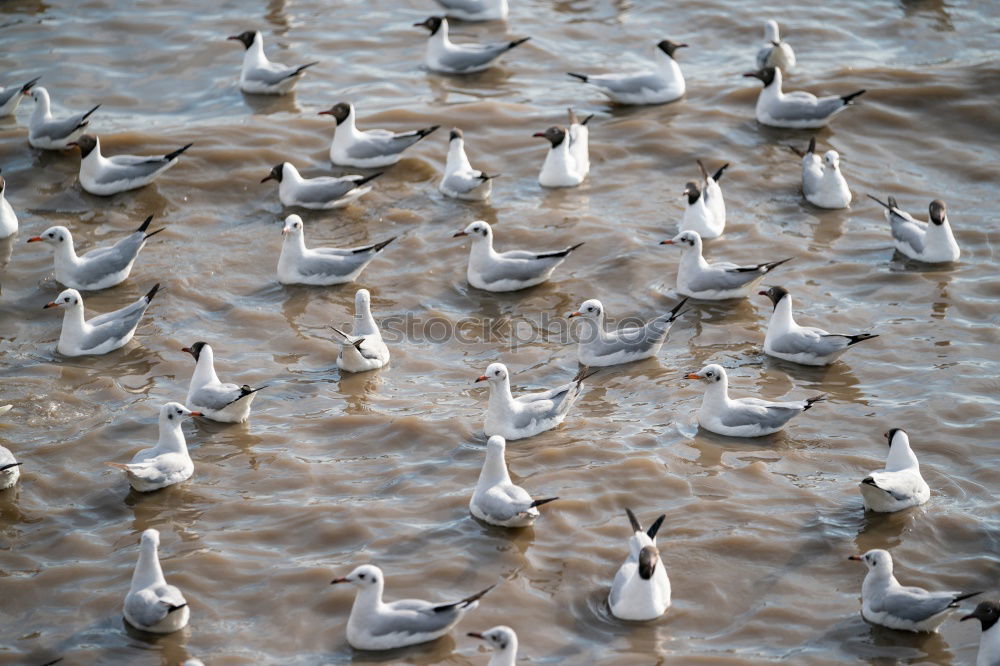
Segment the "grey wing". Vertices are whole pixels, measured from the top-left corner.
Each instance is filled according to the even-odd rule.
[[[107,159],[109,162],[95,180],[99,183],[113,183],[125,180],[145,178],[153,175],[170,164],[170,161],[162,157],[144,158],[133,156],[114,156]]]
[[[775,104],[767,110],[773,118],[780,120],[819,120],[829,116],[846,104],[841,97],[833,96],[816,99],[810,95],[799,96],[792,94],[786,95],[780,104]]]
[[[929,592],[921,588],[909,587],[903,587],[889,592],[883,596],[878,605],[872,604],[873,610],[886,612],[893,616],[915,622],[923,621],[948,609],[953,603],[958,593],[948,592]]]
[[[588,82],[614,93],[621,94],[637,93],[644,89],[658,90],[664,86],[664,79],[657,74],[651,72],[635,75],[606,75],[590,76]]]
[[[369,618],[368,631],[375,636],[401,633],[414,635],[431,633],[443,630],[458,619],[461,611],[456,607],[448,608],[441,611],[434,611],[435,606],[426,601],[416,600],[402,600],[388,604],[388,610],[380,612],[373,618]]]
[[[296,192],[297,201],[319,203],[333,201],[342,197],[357,187],[356,182],[345,178],[331,179],[315,182],[318,178],[308,182]]]
[[[755,425],[765,428],[779,428],[803,410],[799,409],[769,405],[752,404],[746,401],[733,401],[720,419],[724,426],[733,427]]]
[[[816,193],[820,190],[823,175],[821,167],[814,163],[808,164],[804,161],[811,156],[815,161],[816,157],[810,154],[803,158],[802,185],[803,193],[808,196]]]
[[[477,176],[471,176],[457,173],[453,173],[445,178],[444,183],[444,187],[457,192],[464,193],[468,193],[482,185],[484,180]],[[476,172],[477,175],[483,172]]]
[[[736,289],[745,285],[760,277],[761,273],[754,271],[742,271],[737,268],[729,268],[715,263],[708,270],[704,270],[688,281],[690,288],[695,291],[724,290]]]
[[[890,214],[891,231],[894,238],[898,241],[909,245],[915,252],[920,253],[924,252],[925,240],[925,225],[914,220],[908,220],[896,214]]]
[[[239,399],[242,394],[241,389],[234,384],[220,384],[218,385],[202,387],[191,394],[190,403],[217,411],[223,409]]]
[[[564,257],[553,259],[538,259],[533,255],[526,253],[531,258],[509,258],[510,253],[505,253],[480,271],[483,279],[490,283],[502,280],[511,280],[524,281],[538,278],[555,265],[559,263]]]
[[[0,90],[0,106],[2,106],[9,102],[13,98],[15,94],[20,94],[23,88],[16,86],[12,86],[2,90]]]
[[[144,298],[120,310],[95,317],[87,322],[94,328],[82,337],[81,344],[81,349],[93,349],[110,340],[119,340],[123,338],[136,328],[149,304]]]
[[[529,510],[532,501],[525,491],[515,486],[507,492],[495,486],[478,497],[477,504],[484,513],[498,520],[509,520],[519,513]],[[520,493],[515,492],[520,489]]]
[[[145,240],[145,234],[141,232],[136,232],[122,239],[113,246],[94,249],[80,257],[84,263],[76,270],[83,283],[91,283],[106,275],[121,271],[136,258]]]
[[[776,351],[789,354],[807,353],[825,356],[844,349],[849,345],[850,339],[846,336],[834,334],[829,334],[819,329],[809,328],[804,328],[799,331],[790,332],[776,338],[772,342],[771,346]]]
[[[638,353],[646,351],[661,341],[666,334],[663,329],[650,327],[648,323],[647,326],[615,330],[612,339],[601,341],[599,347],[595,343],[592,348],[588,345],[589,349],[601,356],[609,356],[619,352]]]
[[[464,45],[459,49],[449,51],[441,56],[441,63],[450,69],[461,71],[482,66],[497,58],[510,48],[506,42],[501,44],[477,45]]]
[[[148,588],[137,592],[128,593],[125,602],[125,612],[143,626],[152,626],[163,620],[167,616],[169,608],[166,604],[160,603],[154,594]]]
[[[274,63],[270,63],[271,67],[258,67],[246,72],[245,77],[248,81],[260,82],[269,85],[276,85],[302,71],[301,67],[288,67]]]
[[[464,11],[470,13],[477,13],[483,11],[484,7],[482,0],[436,0],[440,5],[447,9],[455,9]]]
[[[62,139],[70,135],[79,128],[84,121],[84,114],[82,113],[67,118],[48,121],[33,133],[40,137],[45,137],[54,140]]]
[[[308,255],[299,259],[296,268],[302,275],[323,275],[336,276],[349,275],[373,258],[372,254],[366,253],[341,255],[321,253]]]
[[[376,132],[369,131],[364,133],[362,137],[350,146],[347,151],[350,157],[357,159],[367,159],[398,154],[421,139],[423,137],[417,132],[412,132],[399,134]]]

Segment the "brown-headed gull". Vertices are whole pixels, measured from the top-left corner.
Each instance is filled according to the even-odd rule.
[[[433,16],[413,26],[426,28],[430,32],[425,55],[425,63],[430,71],[449,74],[463,74],[479,72],[486,70],[505,53],[529,40],[529,37],[504,42],[483,44],[475,43],[456,44],[450,40],[448,22],[446,18]]]
[[[671,239],[662,241],[661,244],[677,246],[682,250],[681,260],[678,267],[676,282],[676,289],[679,294],[697,299],[708,300],[720,300],[746,297],[751,286],[775,268],[790,260],[791,258],[751,265],[740,265],[730,262],[720,262],[709,264],[702,255],[703,244],[700,235],[693,231],[683,231]]]
[[[318,114],[333,116],[336,126],[330,149],[330,159],[334,164],[361,168],[370,168],[388,166],[396,163],[401,159],[403,151],[438,129],[440,124],[418,130],[398,133],[382,129],[359,131],[356,126],[356,115],[353,105],[346,103],[339,103]]]
[[[766,67],[754,72],[747,72],[742,76],[757,78],[765,85],[759,95],[756,105],[756,118],[761,124],[774,127],[800,129],[824,127],[835,115],[848,107],[854,99],[865,93],[864,89],[845,95],[836,95],[819,98],[809,92],[797,91],[786,93],[782,91],[782,71],[773,67]]]
[[[235,384],[221,382],[214,368],[214,353],[210,344],[200,341],[180,350],[191,355],[197,363],[190,382],[187,396],[185,401],[189,408],[193,408],[206,418],[225,423],[237,423],[246,421],[249,417],[252,403],[257,393],[267,386],[252,388],[248,385],[239,386]]]
[[[444,173],[439,184],[439,191],[449,197],[466,200],[481,201],[487,199],[492,191],[492,182],[499,174],[490,175],[484,172],[472,168],[465,150],[464,134],[459,128],[453,128],[450,133],[449,144]]]
[[[606,311],[600,300],[592,299],[583,302],[577,310],[569,314],[569,318],[580,318],[589,324],[578,338],[577,353],[579,362],[585,366],[603,367],[636,361],[656,356],[665,341],[674,321],[682,314],[680,310],[688,299],[683,297],[670,311],[650,320],[643,325],[616,329],[610,332],[605,328]]]
[[[381,171],[367,176],[351,175],[339,177],[322,176],[311,178],[302,177],[296,167],[287,161],[272,168],[269,174],[259,182],[264,183],[272,179],[279,183],[279,198],[284,206],[296,206],[316,210],[326,210],[344,207],[370,191],[372,187],[367,183],[382,175]]]
[[[927,263],[942,263],[958,261],[962,253],[954,237],[947,215],[946,205],[943,200],[935,199],[929,204],[929,224],[918,220],[908,213],[899,208],[894,197],[888,196],[888,202],[884,202],[869,194],[870,198],[886,209],[885,215],[890,224],[895,248],[902,254],[912,259]]]
[[[537,507],[558,499],[554,497],[535,500],[522,488],[514,484],[510,477],[505,459],[506,441],[502,436],[492,435],[487,442],[485,459],[469,505],[471,514],[484,522],[503,527],[526,527],[532,525],[540,514]]]
[[[179,156],[194,144],[190,143],[168,154],[159,156],[116,155],[108,157],[102,156],[99,137],[88,134],[84,134],[68,145],[80,147],[81,159],[79,178],[82,188],[89,193],[100,196],[108,196],[146,186],[178,162]]]
[[[359,289],[355,296],[355,313],[353,326],[350,335],[332,326],[339,339],[340,350],[337,359],[337,365],[343,372],[363,372],[380,368],[388,364],[390,357],[389,351],[383,340],[380,330],[372,315],[370,292],[366,289]]]
[[[290,67],[268,60],[264,52],[263,39],[260,31],[246,31],[226,38],[240,42],[246,47],[242,66],[239,85],[241,90],[246,93],[280,95],[290,93],[305,70],[317,64],[318,60],[298,66]]]
[[[684,95],[686,86],[682,71],[674,58],[675,50],[689,45],[668,40],[662,40],[655,47],[653,69],[637,72],[596,75],[591,75],[569,72],[571,76],[596,87],[611,100],[619,104],[637,105],[661,104],[675,101]]]
[[[756,56],[756,65],[758,70],[768,67],[780,68],[784,73],[788,73],[796,66],[796,59],[794,51],[788,43],[781,40],[778,23],[773,20],[767,20],[764,25],[764,44],[759,50]]]
[[[671,604],[671,584],[654,540],[666,516],[661,514],[645,532],[631,509],[625,508],[633,532],[628,541],[629,554],[616,573],[608,599],[609,606],[613,615],[619,619],[633,621],[646,621],[655,619],[664,614]]]
[[[508,0],[435,0],[444,9],[447,16],[461,20],[473,22],[478,21],[503,20],[507,18],[509,10]]]
[[[926,503],[930,495],[929,487],[920,474],[919,463],[910,446],[907,433],[901,429],[893,428],[884,434],[889,446],[889,452],[883,469],[874,471],[864,478],[859,485],[865,509],[877,512],[894,512]]]
[[[0,239],[8,238],[14,235],[18,230],[18,220],[13,208],[6,198],[6,179],[0,174]]]
[[[571,382],[552,389],[513,397],[510,388],[509,372],[503,363],[493,363],[487,367],[485,373],[477,378],[475,382],[488,381],[490,392],[484,430],[487,436],[499,435],[508,440],[523,439],[554,428],[564,421],[567,413],[582,392],[584,380],[593,374],[585,367],[581,368]]]
[[[28,140],[30,145],[36,148],[52,150],[60,150],[71,146],[76,139],[81,136],[88,124],[88,118],[101,106],[99,104],[85,112],[58,119],[53,118],[51,111],[49,94],[45,88],[40,86],[31,89],[29,93],[35,102],[35,106],[29,122]]]
[[[375,257],[397,237],[392,237],[384,241],[363,247],[343,249],[322,247],[316,248],[307,248],[305,244],[303,220],[297,215],[289,215],[282,230],[284,238],[277,268],[278,281],[284,284],[298,284],[322,286],[336,285],[354,281]]]
[[[518,646],[518,637],[512,628],[500,625],[483,632],[468,632],[468,636],[485,641],[493,651],[487,666],[515,666],[517,658]]]
[[[961,621],[976,619],[980,621],[981,633],[978,655],[975,666],[1000,666],[1000,623],[1000,600],[981,601],[972,613],[962,617]]]
[[[194,468],[181,427],[182,422],[185,418],[202,415],[176,402],[168,402],[161,406],[159,412],[159,438],[157,444],[153,447],[140,450],[134,455],[130,463],[124,464],[110,462],[108,466],[124,470],[131,487],[139,492],[149,492],[164,488],[187,480],[192,476]]]
[[[160,540],[159,532],[155,529],[147,529],[142,533],[139,550],[139,556],[133,575],[130,588],[124,603],[124,616],[130,625],[143,631],[163,634],[175,632],[185,627],[189,621],[190,609],[182,593],[177,587],[167,584],[162,571],[157,551]]]
[[[64,308],[64,316],[57,351],[65,356],[100,355],[121,348],[131,340],[142,317],[159,289],[158,282],[148,293],[134,302],[118,310],[100,315],[86,321],[83,300],[79,292],[74,289],[67,289],[60,293],[55,300],[45,304],[44,309],[59,307]]]
[[[572,136],[565,128],[558,126],[551,126],[543,132],[537,132],[532,136],[546,139],[550,144],[538,178],[538,183],[544,187],[554,188],[575,187],[581,184],[587,177],[586,164],[579,161],[577,151],[572,150]]]
[[[37,77],[20,86],[0,87],[0,117],[13,116],[23,97],[29,94],[32,88],[38,81],[42,77]]]
[[[787,147],[802,158],[802,192],[807,201],[818,207],[826,209],[846,209],[852,201],[852,195],[845,178],[840,170],[840,157],[837,151],[829,150],[820,157],[816,152],[816,141],[814,136],[804,152],[794,146]]]
[[[686,203],[685,210],[679,226],[680,231],[696,231],[703,239],[713,239],[721,236],[725,229],[726,217],[726,209],[721,188],[718,184],[729,164],[725,164],[716,171],[714,175],[709,175],[702,162],[698,159],[697,163],[702,177],[701,188],[696,182],[687,182],[683,193]]]

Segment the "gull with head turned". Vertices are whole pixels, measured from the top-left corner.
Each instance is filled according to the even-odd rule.
[[[629,555],[616,573],[608,600],[612,614],[619,619],[634,621],[648,621],[660,617],[671,606],[671,585],[655,541],[657,533],[666,517],[661,514],[645,532],[631,509],[625,508],[633,532],[628,541]]]

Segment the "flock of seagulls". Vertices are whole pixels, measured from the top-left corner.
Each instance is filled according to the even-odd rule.
[[[698,159],[699,179],[684,186],[685,209],[676,236],[661,243],[681,249],[675,289],[682,298],[671,310],[639,326],[608,331],[602,301],[588,298],[571,315],[587,324],[576,349],[581,368],[570,381],[549,390],[513,396],[507,366],[492,362],[476,380],[489,386],[483,430],[488,437],[482,469],[468,505],[473,517],[493,525],[514,529],[532,525],[555,497],[536,498],[512,482],[505,460],[506,441],[532,437],[562,424],[595,369],[657,356],[688,300],[746,299],[756,283],[792,258],[743,265],[705,260],[704,243],[724,235],[727,210],[720,184],[728,163],[711,173]],[[44,307],[64,309],[57,351],[64,356],[106,354],[129,343],[160,286],[118,310],[87,318],[81,292],[107,289],[126,281],[146,243],[163,228],[150,231],[151,218],[112,245],[77,255],[70,229],[56,225],[27,240],[53,246],[55,279],[67,288]],[[110,462],[137,492],[151,492],[191,479],[195,469],[180,425],[193,416],[231,424],[247,420],[260,387],[222,382],[215,371],[213,346],[200,340],[182,349],[196,361],[184,403],[166,402],[160,407],[158,443],[137,452],[128,463]],[[13,115],[24,96],[35,101],[26,136],[31,146],[46,150],[80,149],[80,186],[93,195],[108,196],[144,186],[178,163],[191,143],[163,156],[104,155],[89,125],[100,105],[73,115],[53,117],[48,91],[35,80],[0,90],[0,115]],[[429,641],[446,634],[480,603],[493,586],[456,601],[383,600],[385,576],[377,566],[366,564],[331,582],[352,585],[357,591],[346,629],[348,643],[360,650],[387,650]],[[951,609],[979,592],[930,591],[898,584],[888,551],[875,550],[851,557],[869,568],[862,585],[862,616],[871,623],[912,632],[936,631]],[[820,128],[866,91],[821,97],[805,92],[783,92],[783,75],[796,67],[794,49],[780,38],[778,23],[769,19],[752,76],[763,83],[754,112],[760,124],[786,128]],[[778,403],[754,397],[730,397],[726,368],[711,363],[685,376],[706,386],[697,421],[706,430],[730,437],[758,437],[777,432],[825,398],[822,394]],[[614,617],[645,622],[662,616],[671,606],[671,585],[655,539],[666,516],[660,515],[645,531],[631,509],[625,509],[631,529],[624,561],[614,576],[607,603]],[[582,243],[551,251],[496,250],[491,226],[476,220],[453,235],[470,239],[467,280],[476,289],[493,292],[518,291],[546,282]],[[358,248],[307,248],[302,217],[291,213],[285,220],[277,277],[280,283],[326,286],[352,282],[395,238]],[[813,367],[832,364],[854,345],[879,337],[870,333],[834,333],[795,322],[791,294],[779,285],[758,292],[774,305],[763,344],[766,355]],[[187,626],[191,611],[180,590],[166,582],[158,557],[159,533],[152,528],[142,533],[138,559],[123,610],[127,623],[147,632],[170,633]],[[406,132],[358,128],[355,106],[341,102],[322,112],[336,123],[328,155],[336,166],[380,170],[397,163],[406,150],[439,129],[438,125]],[[688,45],[665,39],[656,44],[651,65],[644,71],[600,74],[568,73],[621,105],[667,104],[685,95],[686,83],[675,54]],[[886,433],[890,449],[883,469],[871,472],[858,485],[866,510],[891,513],[928,502],[930,491],[905,431],[895,428]],[[884,208],[896,249],[908,258],[929,263],[955,262],[961,257],[942,200],[931,201],[928,223],[913,218],[890,196],[886,202],[869,196]],[[317,210],[341,208],[367,194],[380,174],[306,178],[288,161],[275,165],[261,182],[276,181],[282,205]],[[550,144],[537,179],[544,188],[578,187],[589,175],[589,117],[581,121],[571,108],[566,123],[535,134]],[[428,30],[425,60],[428,70],[454,75],[483,71],[530,38],[486,44],[452,43],[447,16],[433,16],[415,25]],[[333,330],[342,372],[365,372],[384,367],[391,357],[372,312],[369,291],[357,290],[352,331]],[[228,37],[246,48],[238,85],[246,94],[289,94],[315,61],[289,67],[269,60],[259,30]],[[847,208],[853,197],[833,149],[819,156],[814,138],[805,150],[789,146],[802,160],[802,192],[810,203],[824,209]],[[476,201],[491,197],[495,176],[471,167],[461,128],[451,131],[439,190],[448,197]],[[978,666],[1000,665],[1000,602],[984,601],[964,619],[979,619],[982,629]],[[503,20],[508,14],[507,0],[437,0],[450,18],[466,21]],[[511,627],[469,633],[493,649],[492,665],[515,663],[519,641]],[[17,219],[0,176],[0,238],[17,233]],[[16,484],[22,463],[0,446],[0,490]]]

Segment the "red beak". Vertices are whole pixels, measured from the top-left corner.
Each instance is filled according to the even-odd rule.
[[[534,137],[538,137],[545,138],[545,134],[541,132],[537,132],[532,135]]]
[[[762,295],[767,296],[767,292],[762,290],[758,292],[758,295]]]
[[[58,304],[55,302],[50,302],[43,306],[43,309],[47,309],[55,307],[58,307]]]
[[[700,379],[703,378],[699,375],[695,373],[690,373],[686,375],[687,380],[688,379]]]
[[[464,231],[459,231],[461,232],[454,233],[452,237],[454,238],[467,236],[468,234]]]
[[[476,382],[485,381],[488,379],[486,375],[481,375],[474,381]]]
[[[190,416],[203,416],[203,413],[199,411],[192,411],[190,414]]]
[[[39,242],[43,241],[43,238],[39,236],[35,236],[28,239],[27,240],[28,243],[35,242]]]
[[[582,313],[578,311],[575,311],[570,314],[569,314],[567,318],[572,318],[580,316],[582,316]]]
[[[340,577],[335,579],[330,583],[333,584],[338,584],[350,582],[344,577]]]
[[[659,244],[664,245],[673,245],[675,241],[667,239],[669,240],[664,240]]]
[[[862,556],[858,555],[852,555],[848,557],[848,560],[855,561],[861,561],[863,560]]]

